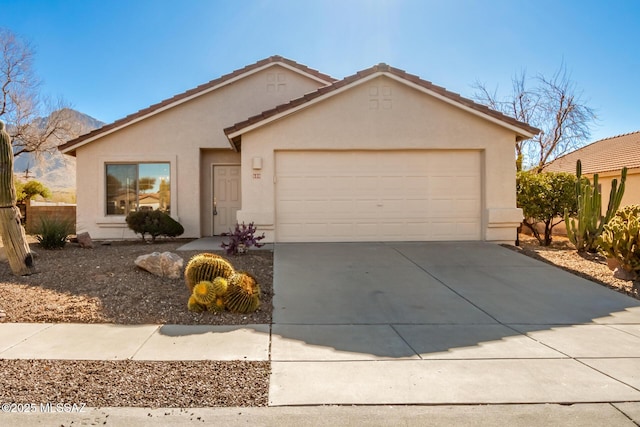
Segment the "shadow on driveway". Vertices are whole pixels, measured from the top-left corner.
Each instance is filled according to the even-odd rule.
[[[491,358],[566,357],[566,353],[531,338],[535,330],[551,330],[563,326],[590,324],[593,331],[608,331],[597,334],[615,344],[637,341],[637,353],[640,357],[640,337],[616,329],[615,325],[640,324],[640,302],[546,264],[493,244],[474,242],[421,243],[353,243],[277,244],[274,256],[274,293],[273,360],[303,360],[316,357],[345,360],[375,358],[486,357]]]

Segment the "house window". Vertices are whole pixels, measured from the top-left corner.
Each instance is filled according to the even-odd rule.
[[[116,164],[106,164],[106,215],[126,215],[131,212],[139,210],[153,210],[158,209],[170,215],[170,163],[120,163]]]

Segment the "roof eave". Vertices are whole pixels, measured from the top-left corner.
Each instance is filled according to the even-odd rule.
[[[58,147],[61,153],[75,156],[76,149],[103,137],[165,111],[192,100],[264,70],[277,65],[303,75],[320,83],[327,85],[334,83],[336,80],[327,75],[328,79],[321,78],[320,76],[305,71],[289,64],[285,58],[277,57],[266,63],[241,73],[228,79],[224,79],[225,76],[220,77],[221,82],[187,96],[182,97],[161,107],[153,108],[172,99],[169,98],[122,119],[123,123],[113,126],[118,120],[86,134],[72,140]],[[147,109],[153,109],[147,113],[142,114],[127,121],[127,117],[134,116]],[[101,132],[100,129],[110,126],[114,127],[105,130]],[[91,133],[95,133],[95,135],[88,137]],[[175,96],[180,96],[187,92]]]
[[[310,100],[294,107],[286,109],[279,113],[268,114],[264,119],[250,123],[245,126],[240,123],[225,129],[227,136],[232,144],[234,139],[239,137],[243,134],[275,121],[309,107],[328,98],[339,94],[354,87],[383,75],[438,99],[463,110],[492,122],[508,129],[516,133],[516,141],[529,139],[540,133],[539,129],[530,126],[524,127],[517,126],[483,112],[429,89],[387,71],[377,71],[339,88],[313,98]],[[279,106],[264,113],[271,111],[275,111],[283,106]],[[239,125],[242,126],[238,129],[234,129]]]

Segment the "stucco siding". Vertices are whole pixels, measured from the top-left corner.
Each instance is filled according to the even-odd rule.
[[[171,215],[185,227],[184,237],[198,237],[207,232],[201,221],[205,204],[209,203],[211,197],[201,155],[201,149],[211,149],[230,150],[231,146],[223,131],[225,127],[310,91],[317,89],[320,83],[281,66],[274,65],[208,93],[134,123],[77,148],[77,227],[79,232],[88,231],[94,238],[129,238],[134,236],[126,227],[123,216],[107,216],[105,205],[105,164],[123,162],[169,162],[171,166]]]
[[[635,168],[628,171],[625,187],[625,191],[622,199],[621,208],[627,205],[640,204],[640,169]],[[618,186],[620,182],[621,170],[614,173],[607,173],[599,174],[599,182],[601,187],[602,197],[602,205],[603,213],[606,211],[609,201],[612,180],[617,178]],[[589,177],[593,184],[593,177],[591,174]]]
[[[250,165],[254,157],[263,158],[263,165],[257,179],[250,167],[243,168],[243,189],[242,210],[238,214],[240,221],[254,221],[271,232],[275,224],[274,201],[275,151],[281,150],[478,150],[482,152],[483,239],[505,241],[514,240],[518,211],[515,207],[515,167],[514,154],[515,134],[511,131],[384,76],[381,76],[288,116],[243,134],[242,139],[242,165]]]

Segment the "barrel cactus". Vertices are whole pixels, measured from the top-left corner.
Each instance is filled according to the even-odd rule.
[[[188,301],[187,306],[188,310],[193,312],[200,313],[204,311],[206,307],[203,305],[197,302],[196,298],[192,295],[191,295]]]
[[[619,210],[605,226],[598,242],[600,252],[606,257],[615,259],[623,269],[632,274],[640,275],[640,205],[631,205]]]
[[[205,281],[213,282],[216,277],[222,277],[228,279],[234,272],[233,266],[227,260],[216,254],[202,253],[192,257],[185,268],[185,281],[189,290],[193,291],[194,286],[200,282]]]
[[[221,297],[217,297],[211,304],[207,305],[207,311],[214,313],[220,312],[225,310],[225,306],[224,299]]]
[[[209,281],[200,281],[194,286],[193,291],[193,296],[197,302],[201,304],[206,306],[214,302],[216,298],[216,294],[213,287],[213,283]]]
[[[225,296],[225,302],[226,306],[230,311],[240,313],[249,313],[257,310],[260,304],[260,288],[255,278],[247,273],[239,272],[232,275],[229,279],[227,292]]]
[[[217,297],[218,296],[223,296],[226,294],[228,287],[228,279],[227,279],[223,277],[217,277],[212,281],[212,286],[213,290]]]

